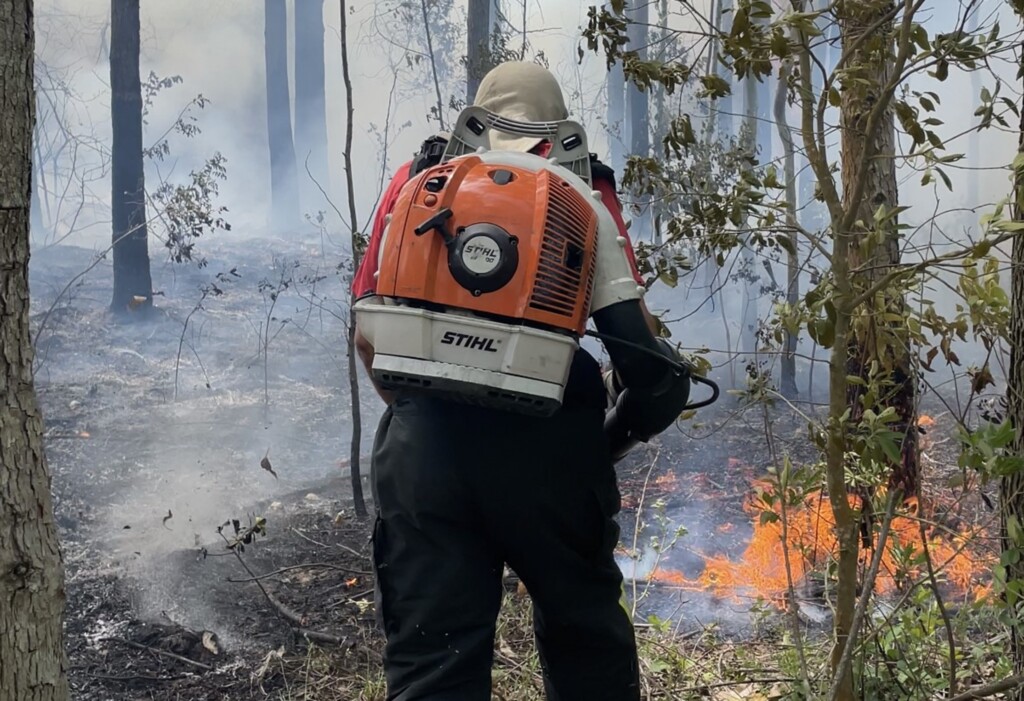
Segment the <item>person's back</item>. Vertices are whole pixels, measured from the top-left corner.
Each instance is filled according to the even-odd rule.
[[[516,572],[533,598],[536,634],[548,699],[629,700],[640,699],[634,628],[622,600],[622,575],[612,555],[618,541],[619,492],[604,427],[606,392],[598,362],[583,348],[575,353],[561,408],[551,417],[536,417],[462,404],[417,393],[381,393],[388,405],[377,434],[371,462],[375,506],[374,559],[378,590],[378,611],[387,639],[385,659],[389,701],[484,701],[490,698],[495,623],[502,596],[502,572],[506,563]],[[500,65],[481,81],[476,104],[512,120],[544,122],[568,118],[560,90],[552,75],[535,64],[513,63]],[[368,251],[354,282],[355,296],[373,295],[380,231],[411,169],[404,163],[382,199]],[[613,183],[601,173],[593,185],[605,195],[605,202],[625,236]],[[491,148],[545,153],[538,140],[505,138]],[[360,350],[369,369],[373,351],[364,342]]]

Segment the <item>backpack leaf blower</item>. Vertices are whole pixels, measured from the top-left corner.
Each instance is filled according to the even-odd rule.
[[[606,415],[605,429],[615,461],[672,424],[684,410],[708,405],[719,396],[715,384],[695,376],[668,343],[650,333],[639,304],[645,288],[637,286],[625,249],[626,242],[590,180],[590,155],[584,130],[576,122],[526,123],[510,121],[474,105],[462,111],[440,162],[416,175],[402,188],[381,241],[375,296],[355,302],[358,328],[374,347],[372,374],[383,389],[428,393],[456,401],[540,416],[550,415],[560,408],[571,364],[584,334],[600,338],[625,389]],[[547,158],[530,153],[488,150],[490,129],[548,140],[553,145]],[[692,379],[710,385],[715,393],[711,400],[687,406]],[[587,332],[586,324],[592,316],[598,332]]]

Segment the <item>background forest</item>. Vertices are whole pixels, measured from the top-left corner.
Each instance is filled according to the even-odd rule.
[[[214,2],[135,0],[0,0],[0,255],[3,353],[0,476],[0,699],[384,699],[369,557],[368,455],[382,407],[352,353],[350,286],[381,191],[427,137],[447,130],[491,66],[508,59],[538,61],[558,75],[573,117],[586,127],[591,150],[614,168],[654,314],[696,367],[728,391],[619,463],[622,539],[618,553],[640,641],[645,699],[1024,699],[1024,363],[1024,146],[1024,4],[1018,0],[467,0],[235,0]],[[527,596],[511,571],[495,648],[494,698],[509,701],[543,699]]]

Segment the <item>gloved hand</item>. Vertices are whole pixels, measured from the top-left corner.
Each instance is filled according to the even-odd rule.
[[[638,388],[622,388],[617,382],[614,371],[604,373],[605,386],[615,393],[605,415],[604,428],[614,462],[619,462],[638,442],[645,442],[672,425],[687,404],[690,388],[690,375],[685,366],[677,369],[664,364],[662,378],[653,386]],[[679,357],[675,351],[667,342],[660,343],[667,357],[678,361]]]

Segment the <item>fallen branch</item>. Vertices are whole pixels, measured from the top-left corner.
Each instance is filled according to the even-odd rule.
[[[368,559],[371,557],[368,554],[362,553],[342,543],[336,543],[332,545],[325,544],[310,537],[293,527],[291,530],[306,541],[323,548],[328,549],[332,547],[336,547],[344,550],[362,559]]]
[[[1012,676],[1002,680],[984,685],[973,687],[958,695],[949,699],[948,701],[972,701],[989,697],[996,694],[1016,689],[1024,684],[1024,674]]]
[[[213,671],[214,667],[191,659],[166,650],[149,646],[125,639],[114,637],[107,637],[100,640],[118,642],[137,649],[148,651],[186,663],[202,669],[206,671]]]
[[[311,630],[304,627],[305,617],[282,602],[260,585],[261,589],[270,603],[287,619],[295,625],[298,633],[309,640],[342,646],[350,646],[354,644],[347,638],[328,633]]]
[[[278,611],[284,617],[295,626],[297,632],[308,640],[342,646],[352,646],[354,643],[348,639],[333,634],[305,629],[305,617],[287,606],[270,593],[263,585],[259,578],[245,562],[237,550],[232,548],[231,552],[235,555],[237,560],[250,576],[265,597]]]
[[[692,693],[707,694],[710,690],[714,689],[746,685],[759,684],[793,683],[801,680],[791,677],[775,677],[771,678],[764,678],[723,682],[711,683],[688,687],[679,690],[680,693]]]
[[[274,571],[264,574],[241,579],[227,578],[227,581],[233,583],[243,583],[256,581],[266,579],[293,570],[300,569],[319,568],[343,571],[354,574],[367,575],[373,574],[372,572],[354,569],[323,563],[309,563],[284,567]]]

